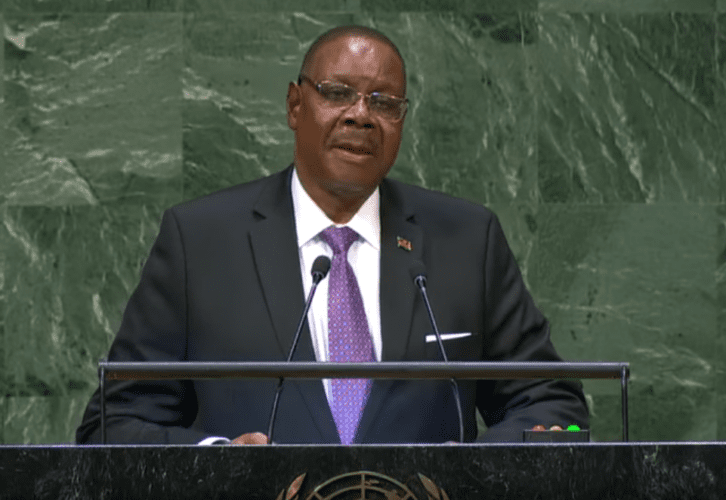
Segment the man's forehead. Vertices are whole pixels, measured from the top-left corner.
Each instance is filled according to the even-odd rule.
[[[364,38],[360,36],[353,36],[348,38],[345,42],[350,52],[356,55],[364,55],[373,49],[370,42],[372,40]]]
[[[355,57],[359,57],[363,58],[372,52],[379,56],[387,53],[392,53],[396,59],[395,51],[384,42],[364,35],[356,34],[343,34],[338,37],[325,41],[318,49],[313,61],[313,66],[331,62],[328,58],[338,55],[345,58],[352,54]]]

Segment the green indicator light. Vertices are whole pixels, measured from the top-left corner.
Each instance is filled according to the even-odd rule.
[[[581,430],[579,426],[572,424],[574,425],[569,425],[566,430],[568,431],[575,432],[579,431]]]

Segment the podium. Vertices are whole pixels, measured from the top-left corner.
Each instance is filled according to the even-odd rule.
[[[555,498],[607,499],[658,498],[659,492],[678,495],[682,492],[698,492],[698,498],[723,486],[720,471],[726,457],[726,447],[717,444],[627,443],[627,383],[630,367],[625,363],[498,362],[446,363],[435,362],[381,363],[120,363],[102,362],[99,366],[102,402],[100,419],[105,420],[104,386],[106,380],[215,379],[247,377],[316,379],[334,377],[428,379],[595,378],[620,380],[623,398],[623,443],[544,443],[417,445],[351,445],[189,446],[115,445],[81,446],[0,446],[0,498],[174,498],[229,498],[287,500],[421,500]]]
[[[304,475],[300,488],[287,500],[357,500],[362,498],[393,500],[580,499],[584,500],[679,499],[720,499],[726,497],[726,443],[626,443],[526,444],[513,445],[311,446],[25,446],[0,446],[0,498],[67,499],[216,499],[275,500],[283,498],[296,479]],[[362,484],[366,489],[363,497],[355,487]]]
[[[363,445],[177,446],[140,445],[46,446],[0,446],[0,498],[64,499],[151,498],[155,500],[188,498],[264,500],[380,500],[577,499],[589,500],[668,499],[718,499],[726,497],[726,444],[669,442],[657,443],[627,443],[627,363],[373,363],[369,364],[283,363],[141,363],[100,364],[102,391],[105,379],[122,379],[276,377],[315,378],[339,377],[404,378],[605,378],[622,380],[624,443],[545,443],[410,445]]]

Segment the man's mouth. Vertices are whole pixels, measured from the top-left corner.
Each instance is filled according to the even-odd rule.
[[[372,155],[372,148],[364,143],[344,141],[334,143],[335,148],[341,149],[357,155]]]

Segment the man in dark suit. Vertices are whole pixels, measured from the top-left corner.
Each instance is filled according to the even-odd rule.
[[[486,208],[452,197],[385,179],[397,156],[407,106],[405,68],[398,50],[384,35],[363,27],[342,27],[322,35],[307,53],[297,83],[290,83],[287,98],[288,124],[295,133],[294,164],[280,173],[176,206],[165,213],[159,234],[110,351],[110,361],[277,361],[285,359],[311,280],[309,269],[316,255],[333,256],[332,244],[323,233],[330,227],[344,227],[353,237],[345,266],[352,270],[360,304],[354,328],[365,340],[363,351],[372,361],[440,360],[424,305],[409,272],[417,260],[427,268],[429,292],[449,360],[559,361],[549,338],[549,326],[528,293],[496,217]],[[207,443],[219,440],[242,444],[263,443],[276,381],[269,380],[116,382],[107,387],[108,442],[143,443]],[[353,416],[353,434],[346,438],[337,404],[342,393],[332,381],[286,381],[274,434],[276,443],[390,443],[458,441],[458,413],[448,381],[377,381],[359,386],[361,396]],[[522,431],[535,426],[587,425],[587,410],[579,383],[559,381],[462,381],[459,385],[467,441],[477,439],[475,412],[478,407],[489,429],[478,440],[521,441]],[[333,312],[333,271],[320,285],[294,360],[336,360],[338,319]],[[92,398],[76,437],[79,443],[99,441],[98,391]]]

